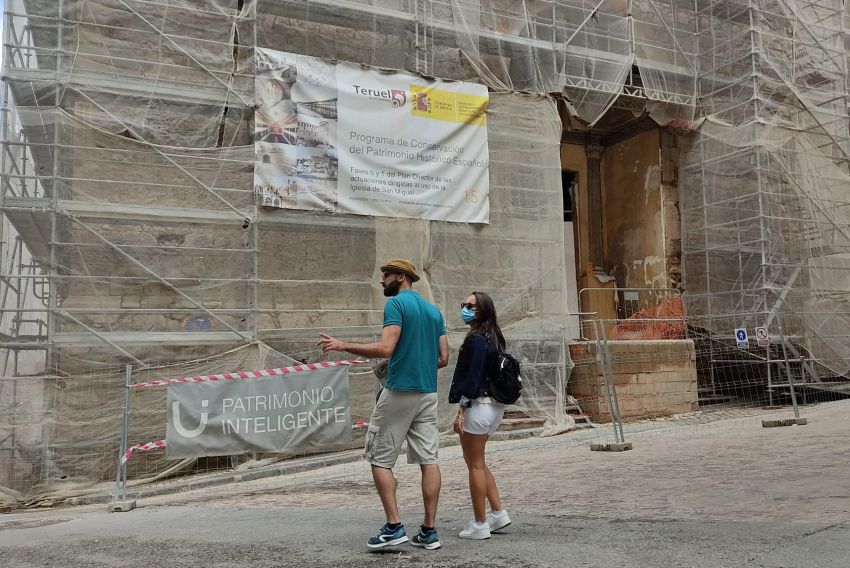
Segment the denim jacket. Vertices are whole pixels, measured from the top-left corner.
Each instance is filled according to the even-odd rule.
[[[468,401],[484,396],[488,396],[487,368],[492,355],[497,351],[494,344],[486,335],[476,334],[467,338],[461,346],[455,368],[449,395],[449,403],[465,403],[468,407]]]

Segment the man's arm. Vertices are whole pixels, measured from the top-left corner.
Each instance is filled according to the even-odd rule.
[[[439,347],[438,368],[443,368],[447,366],[449,362],[449,350],[448,343],[446,335],[441,335],[439,341]]]
[[[365,344],[345,342],[340,341],[326,334],[320,333],[322,339],[318,344],[322,349],[323,352],[335,351],[346,352],[356,355],[369,358],[388,358],[393,354],[399,339],[401,331],[401,326],[397,325],[388,325],[383,328],[382,336],[379,342]]]

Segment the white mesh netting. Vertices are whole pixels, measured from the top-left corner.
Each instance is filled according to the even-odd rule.
[[[61,2],[9,1],[7,26],[17,47],[6,52],[11,110],[6,116],[6,149],[17,153],[6,161],[3,207],[8,230],[22,236],[28,259],[49,282],[42,297],[3,312],[7,327],[21,318],[41,322],[42,334],[18,326],[13,348],[0,389],[1,483],[6,500],[26,502],[90,492],[115,475],[124,374],[119,362],[130,361],[139,374],[180,375],[263,368],[270,360],[318,360],[317,331],[368,341],[379,335],[384,299],[377,284],[378,268],[388,257],[411,257],[425,276],[417,288],[445,312],[455,354],[465,332],[455,306],[474,289],[492,293],[511,348],[524,362],[529,393],[519,410],[545,419],[555,430],[571,423],[564,409],[568,360],[565,349],[566,302],[559,155],[561,125],[555,102],[541,95],[492,94],[488,122],[491,163],[490,226],[280,211],[255,206],[253,199],[253,54],[256,45],[414,70],[411,29],[392,22],[420,21],[413,10],[361,5],[359,19],[342,21],[330,3],[72,0]],[[164,433],[163,393],[131,397],[130,443],[151,441]],[[162,455],[149,454],[131,463],[130,483],[145,482],[204,465],[166,463]],[[375,396],[372,372],[358,372],[352,382],[352,414],[367,419]],[[27,360],[36,361],[47,349],[47,372],[25,378]],[[446,429],[451,421],[445,400],[440,412]],[[437,12],[421,16],[437,31]],[[452,366],[439,376],[445,394]]]
[[[699,38],[701,52],[699,89],[706,116],[685,157],[682,199],[683,249],[688,313],[698,325],[725,337],[738,327],[767,326],[774,337],[784,335],[793,356],[807,358],[806,375],[815,382],[839,379],[850,371],[850,351],[846,331],[850,309],[850,280],[847,275],[850,229],[848,159],[847,65],[845,5],[838,1],[765,0],[744,2],[711,2],[701,8]]]
[[[848,169],[846,12],[841,1],[510,0],[7,0],[4,59],[7,110],[3,119],[2,363],[4,379],[0,380],[0,483],[7,500],[22,502],[86,491],[115,475],[124,360],[138,368],[175,362],[185,374],[261,366],[270,358],[315,360],[317,331],[368,341],[380,332],[382,297],[376,283],[377,267],[391,255],[412,258],[425,275],[419,289],[445,312],[455,353],[464,333],[455,306],[473,289],[493,294],[511,349],[523,359],[529,386],[520,411],[547,420],[553,432],[570,423],[564,400],[569,369],[566,297],[575,284],[566,282],[559,151],[562,127],[553,93],[563,95],[571,119],[591,127],[619,100],[663,124],[693,131],[698,95],[704,122],[685,148],[680,183],[688,312],[718,334],[774,319],[781,321],[794,346],[808,354],[818,375],[847,373]],[[486,84],[491,91],[489,115],[491,225],[486,227],[273,210],[257,207],[253,200],[254,50],[256,46]],[[156,436],[165,410],[154,395],[131,405],[131,444]],[[130,477],[138,482],[196,466],[168,464],[152,453],[135,462]],[[355,373],[353,414],[367,417],[375,379]],[[451,366],[440,377],[444,388]]]

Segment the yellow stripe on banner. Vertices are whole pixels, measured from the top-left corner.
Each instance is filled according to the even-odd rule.
[[[412,99],[411,112],[415,116],[450,122],[481,126],[486,126],[486,114],[488,97],[454,92],[418,85],[411,85],[410,90]]]

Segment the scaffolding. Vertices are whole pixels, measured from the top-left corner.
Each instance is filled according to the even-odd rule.
[[[172,372],[195,373],[220,353],[244,353],[215,360],[222,370],[238,370],[272,361],[317,360],[316,336],[320,330],[343,338],[369,340],[380,333],[383,298],[377,283],[380,265],[389,257],[412,257],[424,275],[418,288],[445,312],[455,353],[465,331],[454,306],[474,289],[492,290],[513,351],[525,360],[529,394],[524,410],[558,427],[566,422],[565,385],[569,370],[565,346],[566,298],[559,160],[561,125],[554,101],[539,95],[493,93],[488,116],[492,179],[491,220],[489,227],[277,210],[260,207],[253,199],[254,50],[257,46],[308,52],[291,42],[325,37],[318,45],[335,48],[325,56],[414,70],[417,64],[401,64],[424,21],[424,3],[398,5],[339,3],[336,17],[318,4],[216,0],[10,0],[6,5],[4,60],[5,99],[2,183],[3,258],[2,319],[7,368],[0,386],[0,488],[19,501],[112,478],[122,377],[112,371],[127,362],[139,370],[163,365]],[[374,398],[372,378],[352,393],[352,414],[366,416]],[[162,406],[151,403],[134,425],[141,437],[163,422]],[[276,25],[294,26],[302,31],[281,36]],[[194,361],[175,370],[168,363]],[[444,390],[451,374],[439,377]]]
[[[252,62],[254,45],[452,78],[483,81],[496,91],[566,92],[580,117],[593,124],[619,96],[694,113],[694,15],[687,2],[424,2],[419,0],[270,2],[63,1],[10,1],[6,8],[5,85],[12,105],[6,111],[6,130],[19,133],[4,139],[3,211],[44,271],[14,277],[54,286],[47,305],[19,308],[43,325],[43,334],[18,341],[13,351],[93,342],[138,362],[143,359],[122,347],[127,344],[187,345],[270,339],[258,330],[276,328],[251,309],[217,308],[213,299],[184,292],[200,267],[184,263],[173,275],[149,271],[145,255],[190,251],[235,270],[216,279],[217,289],[240,287],[257,264],[263,224],[346,224],[356,234],[371,230],[371,220],[268,215],[254,206],[239,174],[253,162],[246,125],[253,111]],[[171,311],[182,317],[189,306],[216,328],[207,334],[167,331],[163,321],[149,322],[143,334],[109,324],[108,319],[147,307],[133,302],[149,295],[151,284],[169,289],[187,304]],[[109,230],[130,219],[193,225],[198,236],[230,222],[237,228],[210,247],[168,242],[167,230],[155,244],[121,242]],[[116,304],[98,270],[105,264],[127,261],[134,269],[110,276],[138,289]],[[263,281],[245,289],[246,305],[256,305]],[[148,162],[144,179],[117,164]],[[108,258],[87,259],[82,249],[108,248]],[[169,318],[168,309],[150,306],[148,317]],[[85,296],[97,298],[85,306],[74,299]],[[59,367],[51,349],[47,367]],[[368,283],[353,282],[369,295]]]
[[[792,352],[804,381],[820,384],[841,381],[850,368],[846,326],[850,308],[850,286],[847,278],[850,228],[848,161],[847,61],[844,2],[774,0],[738,2],[705,2],[700,9],[700,97],[706,117],[685,160],[682,198],[683,252],[688,315],[712,349],[709,388],[716,391],[767,386],[769,392],[786,390],[788,380],[777,379],[776,359],[783,360],[780,344]],[[753,350],[740,363],[763,366],[760,379],[743,386],[723,373],[735,329],[765,327],[774,339],[774,348]]]
[[[226,359],[230,364],[319,358],[314,339],[319,330],[345,338],[367,339],[380,333],[382,297],[375,283],[382,261],[392,256],[413,258],[424,274],[420,290],[445,312],[454,349],[465,332],[454,306],[473,289],[492,290],[512,350],[523,358],[529,386],[522,410],[558,429],[569,422],[565,387],[571,364],[566,346],[576,325],[566,309],[575,283],[566,283],[560,161],[561,120],[555,100],[565,102],[572,126],[589,130],[615,105],[693,134],[683,144],[681,188],[687,311],[714,340],[736,327],[781,324],[791,348],[809,357],[811,377],[825,381],[847,372],[846,333],[849,259],[848,154],[846,15],[841,1],[565,0],[6,0],[3,56],[4,101],[0,163],[0,362],[0,415],[39,426],[26,434],[0,423],[0,458],[18,460],[13,478],[24,496],[56,489],[59,476],[80,482],[114,478],[114,463],[101,457],[117,445],[117,427],[90,445],[82,442],[90,432],[73,426],[75,410],[90,417],[119,403],[125,362],[143,369],[176,362],[205,361],[184,368],[194,372],[222,353],[251,348],[263,354]],[[492,223],[484,228],[460,224],[267,209],[253,200],[254,51],[258,47],[484,84],[491,92],[488,124]],[[81,375],[87,377],[72,397],[60,386]],[[359,392],[353,413],[365,413],[370,398]],[[15,411],[23,396],[44,401]],[[102,424],[113,428],[117,410]]]

